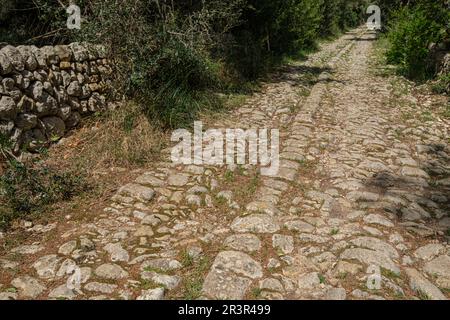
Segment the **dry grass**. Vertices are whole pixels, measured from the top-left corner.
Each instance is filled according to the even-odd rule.
[[[167,145],[168,135],[151,122],[140,110],[138,106],[131,102],[126,102],[119,108],[100,116],[93,116],[85,120],[83,127],[75,131],[56,146],[50,149],[47,160],[64,167],[68,166],[78,168],[83,168],[89,171],[100,171],[114,167],[121,167],[125,169],[132,169],[146,165],[159,159],[161,149]]]
[[[59,144],[49,149],[45,162],[62,170],[69,170],[73,172],[83,172],[89,183],[94,188],[90,192],[79,197],[68,203],[57,203],[54,209],[69,208],[69,213],[82,219],[88,219],[92,216],[88,208],[95,204],[107,202],[114,193],[117,187],[131,181],[144,170],[150,167],[161,158],[161,150],[169,144],[169,133],[163,131],[143,114],[137,105],[131,102],[126,102],[119,108],[100,116],[94,116],[84,121],[83,127],[76,130]]]

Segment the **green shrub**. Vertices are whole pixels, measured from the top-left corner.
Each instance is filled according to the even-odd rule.
[[[0,178],[0,221],[0,230],[8,227],[12,220],[19,218],[24,218],[41,212],[45,207],[58,201],[68,200],[88,188],[83,179],[80,173],[68,172],[63,172],[40,164],[35,161],[26,164],[15,159],[9,150],[9,146],[5,143],[6,139],[1,138],[3,143],[0,146],[0,159],[4,160],[6,166]]]
[[[438,77],[436,81],[433,85],[432,87],[433,91],[439,94],[450,94],[450,73],[446,73],[448,74],[443,74]],[[450,105],[447,105],[446,117],[449,118],[450,116]]]
[[[91,8],[90,17],[79,36],[80,40],[95,41],[100,37],[116,60],[116,74],[121,91],[136,99],[142,106],[142,110],[151,118],[160,122],[162,126],[170,128],[185,126],[191,123],[199,110],[208,107],[220,107],[220,101],[213,92],[219,90],[219,73],[221,66],[220,59],[212,59],[212,53],[219,45],[224,45],[223,36],[231,28],[238,24],[242,0],[212,1],[193,1],[189,3],[180,2],[173,4],[168,1],[137,0],[132,3],[122,0],[118,0],[113,3],[98,1]]]
[[[142,84],[142,80],[133,84],[133,88],[136,92],[140,91],[141,95],[145,99],[144,103],[146,110],[152,118],[158,119],[165,125],[172,128],[179,126],[185,126],[192,123],[196,118],[198,111],[207,107],[221,106],[220,102],[211,91],[219,87],[218,71],[215,64],[211,61],[207,55],[202,55],[187,46],[175,38],[167,38],[167,42],[161,45],[158,54],[149,58],[149,62],[153,67],[153,75],[147,79],[143,80],[149,85]]]
[[[323,36],[327,36],[336,34],[339,29],[340,12],[338,12],[338,8],[339,4],[337,0],[333,0],[329,1],[324,1],[322,7],[322,11],[323,19],[320,30],[320,34]]]
[[[363,21],[365,10],[365,0],[345,1],[341,0],[248,0],[248,7],[244,10],[242,18],[243,23],[231,31],[236,41],[228,57],[230,58],[229,64],[236,66],[246,78],[255,78],[274,64],[280,61],[284,55],[298,55],[315,47],[316,40],[320,37],[326,37],[337,34],[340,30],[357,25]]]
[[[0,42],[7,42],[13,45],[32,44],[40,45],[69,43],[75,32],[66,28],[67,15],[65,8],[62,4],[63,2],[68,3],[68,1],[52,0],[2,0],[0,7]],[[89,2],[89,0],[78,0],[77,4],[83,6]]]
[[[388,62],[399,66],[399,71],[404,75],[410,78],[421,80],[434,76],[435,71],[428,60],[430,52],[428,48],[430,44],[442,40],[445,35],[446,25],[449,17],[449,13],[445,9],[439,2],[432,3],[429,1],[420,1],[413,5],[402,7],[392,13],[392,19],[389,24],[387,36],[390,42],[390,47],[387,53]]]

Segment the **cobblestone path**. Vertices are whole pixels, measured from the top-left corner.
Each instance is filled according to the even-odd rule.
[[[377,75],[373,47],[376,35],[363,29],[355,29],[333,42],[325,44],[305,61],[286,66],[263,84],[263,88],[240,107],[216,122],[213,128],[279,128],[281,135],[281,167],[276,177],[260,177],[258,168],[250,166],[185,166],[172,164],[169,160],[155,165],[132,182],[119,188],[109,205],[91,223],[65,222],[65,231],[48,240],[21,245],[0,259],[0,298],[13,299],[191,299],[447,299],[450,287],[450,219],[449,215],[450,173],[449,122],[435,117],[426,121],[421,116],[425,103],[419,100],[394,77]],[[55,232],[60,226],[34,226],[29,232],[40,233]],[[81,284],[67,285],[68,279],[75,279],[79,274]]]

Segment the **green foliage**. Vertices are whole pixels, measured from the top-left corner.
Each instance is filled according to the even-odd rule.
[[[439,94],[450,94],[450,73],[445,73],[447,74],[443,74],[438,77],[436,83],[434,83],[433,88],[432,86],[433,91]],[[450,105],[447,105],[447,109],[446,116],[448,118],[450,118]]]
[[[235,44],[227,55],[230,59],[230,63],[236,66],[243,76],[247,78],[255,78],[269,66],[278,63],[284,55],[297,55],[314,47],[315,43],[319,36],[330,36],[347,27],[355,26],[362,21],[362,5],[365,1],[359,0],[354,1],[332,0],[249,0],[248,5],[243,13],[242,19],[243,23],[232,31],[235,40]]]
[[[69,1],[51,0],[3,0],[0,9],[0,42],[7,42],[16,45],[27,43],[39,45],[67,43],[71,40],[75,32],[66,28],[67,14],[65,8],[61,3]],[[89,0],[81,0],[76,3],[83,7],[87,4]]]
[[[90,19],[85,22],[85,26],[79,35],[80,40],[96,41],[100,38],[115,58],[117,83],[121,84],[120,90],[139,101],[143,110],[150,118],[159,120],[162,126],[172,128],[190,124],[200,110],[206,107],[220,107],[220,101],[213,92],[219,89],[219,73],[222,67],[219,59],[212,59],[212,51],[224,44],[223,35],[238,23],[242,0],[230,0],[224,1],[214,0],[205,2],[193,1],[191,5],[181,2],[174,4],[170,1],[161,1],[139,0],[132,3],[120,0],[113,2],[96,1],[90,8]]]
[[[185,126],[193,122],[197,114],[202,108],[220,106],[220,102],[218,98],[208,91],[218,88],[219,84],[217,72],[213,63],[207,55],[202,55],[195,51],[176,39],[172,38],[168,38],[156,55],[151,57],[149,62],[153,67],[154,72],[152,77],[146,80],[147,86],[141,84],[133,86],[133,90],[141,92],[146,101],[151,103],[146,109],[152,118],[158,118],[166,125],[170,127]]]
[[[321,30],[321,35],[326,36],[333,35],[337,33],[339,26],[339,20],[340,14],[337,15],[340,1],[324,1],[322,7],[323,13],[322,13],[324,18],[322,23]]]
[[[432,86],[432,89],[435,93],[440,94],[445,94],[449,95],[450,93],[450,73],[444,73],[446,74],[441,74],[437,79]],[[441,116],[449,120],[450,120],[450,104],[447,103],[441,113]],[[450,232],[449,234],[450,229],[448,229],[447,232],[447,236],[450,236]]]
[[[5,159],[6,167],[0,178],[0,202],[2,205],[0,208],[0,229],[7,228],[13,219],[25,217],[39,212],[47,206],[58,201],[71,199],[74,196],[82,191],[87,187],[80,175],[70,172],[63,172],[31,162],[26,164],[15,159],[10,151],[8,150],[9,146],[4,143],[0,144],[1,158]]]
[[[443,1],[420,0],[422,1],[416,1],[409,5],[393,10],[391,14],[391,19],[389,23],[387,36],[390,42],[390,47],[387,53],[388,62],[398,65],[400,73],[412,79],[422,80],[432,77],[436,70],[433,69],[433,63],[429,62],[430,54],[429,45],[443,40],[446,36],[447,25],[450,15]]]
[[[156,119],[165,127],[170,128],[189,125],[201,110],[221,107],[220,92],[232,90],[239,90],[246,81],[255,79],[283,60],[285,55],[297,55],[314,47],[317,37],[335,35],[339,30],[362,23],[364,0],[181,0],[177,1],[167,0],[80,0],[75,3],[80,6],[83,20],[81,30],[68,30],[65,26],[67,18],[64,6],[70,1],[52,0],[3,0],[7,2],[0,11],[0,40],[16,44],[30,43],[40,45],[79,41],[99,42],[107,46],[116,66],[115,74],[118,90],[140,102],[142,109],[149,118]]]

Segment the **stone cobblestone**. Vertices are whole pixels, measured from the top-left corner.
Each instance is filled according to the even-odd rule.
[[[55,243],[32,243],[14,248],[11,252],[17,255],[33,255],[33,266],[21,266],[22,270],[0,288],[15,287],[17,292],[0,292],[0,298],[132,299],[145,300],[180,298],[231,299],[425,299],[448,299],[450,286],[449,207],[450,187],[447,179],[450,172],[449,123],[445,120],[423,123],[418,116],[403,121],[402,108],[390,106],[397,94],[391,80],[372,72],[374,34],[361,28],[348,33],[337,40],[326,44],[306,61],[286,66],[263,83],[262,90],[213,126],[221,128],[281,128],[281,170],[276,177],[257,176],[256,168],[245,166],[184,166],[166,162],[158,163],[134,181],[119,188],[108,207],[92,222],[76,225]],[[83,279],[80,290],[69,290],[66,285],[71,263],[83,269]],[[373,268],[380,270],[381,287],[374,291],[366,286]],[[0,270],[18,267],[8,255],[0,259]],[[186,287],[199,280],[194,294]],[[400,99],[414,100],[408,91]],[[422,107],[417,101],[414,110]]]

